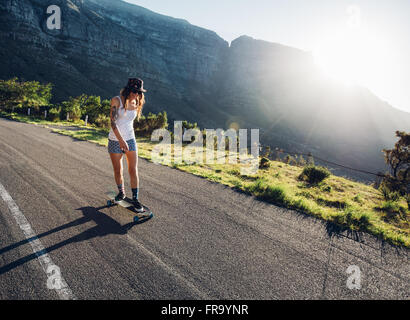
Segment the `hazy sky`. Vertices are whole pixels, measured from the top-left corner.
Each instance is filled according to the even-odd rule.
[[[192,24],[212,30],[229,42],[241,35],[247,35],[254,38],[284,44],[312,52],[318,63],[329,75],[345,83],[356,83],[367,87],[379,97],[397,108],[410,112],[410,0],[358,0],[354,1],[340,0],[210,0],[206,1],[186,0],[128,0],[126,1],[142,6],[155,12],[186,20]]]

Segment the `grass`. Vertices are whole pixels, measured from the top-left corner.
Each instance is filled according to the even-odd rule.
[[[336,224],[351,230],[367,232],[393,244],[402,246],[410,247],[410,239],[409,212],[406,200],[402,197],[387,201],[381,192],[368,185],[332,175],[326,177],[323,181],[313,184],[299,179],[304,168],[289,165],[279,161],[270,161],[268,166],[254,174],[241,174],[241,164],[195,164],[189,165],[185,163],[178,164],[172,162],[166,165],[248,193],[264,201],[287,208],[296,210]],[[78,139],[90,141],[107,147],[108,141],[108,134],[107,130],[64,121],[57,124],[64,126],[77,126],[79,130],[57,129],[52,128],[53,131]],[[152,142],[146,138],[137,138],[139,157],[152,161],[151,153],[156,143]],[[42,120],[36,120],[30,117],[13,114],[12,119],[46,126],[58,123]]]

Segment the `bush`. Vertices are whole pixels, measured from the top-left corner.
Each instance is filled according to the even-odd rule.
[[[339,212],[336,216],[333,217],[333,221],[339,224],[348,226],[350,229],[355,230],[367,230],[370,225],[370,216],[368,213],[357,211],[350,207],[346,207],[343,212]]]
[[[247,191],[255,195],[259,195],[265,191],[267,186],[266,183],[266,181],[262,178],[260,178],[250,185],[246,187]]]
[[[98,127],[107,129],[108,128],[110,127],[110,121],[111,121],[109,117],[105,115],[101,114],[100,114],[95,121],[95,123]]]
[[[69,120],[76,121],[80,120],[82,116],[82,113],[81,102],[78,96],[77,98],[70,97],[68,101],[66,101],[62,102],[62,111],[64,119],[66,119],[68,113],[69,117]]]
[[[290,155],[287,155],[285,158],[284,162],[287,164],[294,166],[298,165],[297,164],[297,162],[295,158]]]
[[[147,137],[151,136],[153,131],[157,129],[166,129],[168,126],[168,122],[167,113],[164,111],[157,114],[150,113],[146,116],[141,116],[140,120],[135,119],[134,124],[135,130],[138,136],[143,136]]]
[[[279,186],[268,186],[265,190],[262,196],[262,198],[273,203],[278,204],[285,204],[287,200],[286,196],[286,192],[283,187]]]
[[[260,178],[250,185],[246,187],[246,190],[254,195],[260,199],[264,200],[268,202],[280,205],[288,204],[288,199],[286,195],[286,189],[282,186],[276,186],[268,185],[264,178]]]
[[[50,120],[55,122],[60,120],[60,116],[61,108],[51,108],[47,114],[49,119]]]
[[[378,208],[385,212],[389,214],[390,216],[401,215],[404,217],[406,212],[405,211],[407,210],[396,202],[391,200],[384,202],[381,208]]]
[[[306,181],[312,184],[316,184],[324,180],[324,179],[329,177],[331,173],[330,174],[329,170],[323,167],[317,166],[306,166],[301,173],[298,178],[301,180]]]
[[[396,131],[396,135],[399,139],[396,143],[393,149],[388,150],[386,149],[382,149],[385,154],[385,162],[389,165],[391,174],[386,174],[383,179],[383,181],[388,187],[392,191],[398,191],[400,195],[404,196],[410,192],[410,155],[409,151],[410,145],[410,133]]]
[[[27,115],[27,108],[31,108],[32,115],[39,111],[40,106],[45,106],[49,104],[51,97],[52,84],[41,84],[36,81],[19,81],[18,78],[13,78],[9,80],[0,80],[0,106],[6,110],[12,110],[14,106],[18,110],[24,108]]]
[[[307,164],[305,159],[304,159],[302,155],[301,154],[298,160],[298,166],[304,167]]]
[[[379,188],[379,190],[381,193],[385,201],[398,201],[400,197],[400,193],[398,191],[394,192],[392,192],[388,186],[383,182]]]
[[[270,167],[270,163],[269,159],[266,158],[266,157],[262,157],[264,158],[261,158],[259,165],[259,169],[266,169]]]

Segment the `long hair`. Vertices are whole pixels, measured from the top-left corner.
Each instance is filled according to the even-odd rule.
[[[145,96],[143,92],[139,92],[141,93],[138,93],[140,98],[139,97],[137,108],[137,120],[139,121],[141,116],[143,107],[145,103]],[[120,92],[120,96],[124,97],[125,101],[124,107],[125,109],[125,113],[128,108],[129,98],[131,91],[129,87],[124,87]]]

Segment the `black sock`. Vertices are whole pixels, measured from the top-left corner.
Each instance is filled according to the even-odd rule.
[[[125,194],[125,189],[123,184],[119,184],[121,185],[117,185],[118,189],[120,193]]]
[[[133,198],[138,200],[138,198],[139,188],[132,188],[132,190]]]

